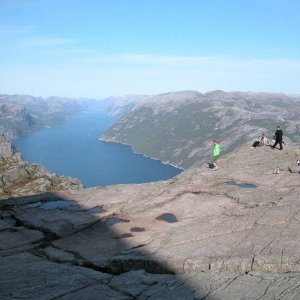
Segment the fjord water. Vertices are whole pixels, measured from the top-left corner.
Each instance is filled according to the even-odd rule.
[[[172,166],[161,163],[160,161],[151,159],[139,154],[135,154],[129,146],[116,143],[109,143],[98,140],[99,136],[108,128],[113,125],[114,119],[103,112],[96,110],[82,113],[74,117],[62,125],[43,129],[33,133],[31,135],[19,138],[14,141],[17,148],[22,154],[24,160],[34,163],[41,164],[49,170],[57,174],[79,178],[86,187],[128,183],[142,183],[168,179],[180,173],[181,170]]]

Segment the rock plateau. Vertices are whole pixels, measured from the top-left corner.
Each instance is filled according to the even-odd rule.
[[[4,300],[17,298],[28,299],[300,299],[300,167],[295,163],[300,156],[299,148],[290,146],[281,151],[266,146],[251,150],[251,144],[245,144],[234,152],[221,158],[219,170],[213,171],[206,166],[186,171],[168,181],[137,185],[122,185],[45,193],[22,197],[7,195],[0,203],[0,298]],[[279,166],[279,174],[273,172]]]

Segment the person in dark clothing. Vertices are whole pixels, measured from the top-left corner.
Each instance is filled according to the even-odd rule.
[[[278,126],[276,131],[275,134],[275,142],[273,146],[272,147],[273,150],[279,142],[280,148],[281,151],[283,149],[282,144],[282,140],[283,132],[280,126]]]

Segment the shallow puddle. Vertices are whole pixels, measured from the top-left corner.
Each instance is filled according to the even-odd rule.
[[[156,218],[158,220],[164,221],[170,223],[174,223],[178,221],[175,215],[174,215],[170,213],[165,213],[161,215]]]
[[[145,228],[139,227],[134,227],[129,230],[132,232],[144,232],[145,230]]]
[[[226,184],[232,186],[237,186],[241,188],[257,188],[257,186],[249,183],[237,183],[234,181],[227,181]]]
[[[129,220],[115,217],[111,218],[110,218],[105,221],[105,224],[110,227],[111,227],[116,224],[119,223],[126,223],[130,222]]]

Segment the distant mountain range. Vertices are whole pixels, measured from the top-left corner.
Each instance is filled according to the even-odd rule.
[[[234,92],[214,91],[203,94],[193,91],[181,91],[183,92],[168,93],[140,99],[130,106],[117,121],[114,126],[107,130],[102,136],[103,140],[123,143],[131,145],[136,152],[185,168],[200,166],[211,158],[212,139],[219,139],[221,143],[222,153],[228,153],[247,141],[257,139],[263,131],[271,139],[278,125],[282,125],[284,133],[284,140],[288,143],[300,143],[300,96],[271,93]],[[120,115],[120,106],[116,105],[116,110]],[[115,112],[110,110],[111,115]]]
[[[219,139],[221,143],[222,154],[230,152],[245,142],[257,139],[264,131],[268,137],[272,138],[277,125],[281,125],[284,132],[284,140],[288,143],[300,143],[300,96],[272,93],[232,92],[214,91],[203,94],[195,91],[181,91],[152,96],[140,95],[127,95],[102,99],[92,99],[53,97],[37,97],[25,95],[0,95],[0,132],[4,132],[7,137],[13,138],[25,135],[41,128],[61,124],[77,113],[91,109],[98,109],[103,110],[117,119],[116,123],[102,135],[102,139],[106,141],[118,142],[131,145],[136,152],[146,155],[183,168],[197,167],[210,160],[212,149],[212,139]]]
[[[7,137],[14,138],[26,135],[42,128],[61,124],[68,120],[71,117],[83,111],[98,109],[106,112],[113,117],[118,118],[128,112],[140,101],[149,97],[150,96],[136,95],[127,95],[114,97],[110,97],[102,99],[75,98],[57,97],[39,97],[28,95],[0,95],[0,132],[4,132]]]
[[[44,127],[56,125],[63,123],[70,117],[81,111],[86,110],[87,106],[87,100],[79,99],[73,99],[58,97],[37,97],[26,95],[0,95],[0,132],[5,133],[8,137],[13,138],[25,135]]]

